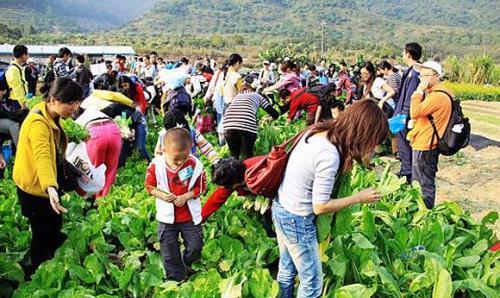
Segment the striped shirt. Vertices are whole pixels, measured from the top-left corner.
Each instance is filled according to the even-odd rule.
[[[389,86],[396,92],[396,95],[392,97],[396,99],[397,99],[397,96],[396,96],[399,92],[400,87],[401,85],[402,79],[401,74],[400,76],[397,72],[392,75],[390,75],[386,77],[384,77],[384,79]]]
[[[224,131],[231,130],[240,130],[252,133],[257,133],[258,127],[257,118],[257,114],[259,107],[266,108],[271,104],[263,97],[257,93],[251,92],[253,93],[241,93],[234,97],[232,103],[228,107],[224,115],[223,122]]]

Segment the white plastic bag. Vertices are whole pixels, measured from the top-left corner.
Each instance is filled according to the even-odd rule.
[[[105,184],[105,179],[106,165],[102,164],[96,168],[92,163],[88,155],[85,142],[82,142],[77,145],[71,142],[68,146],[68,149],[71,148],[72,150],[67,150],[66,160],[70,162],[81,172],[82,176],[78,180],[78,184],[80,188],[88,194],[94,194],[102,190]]]

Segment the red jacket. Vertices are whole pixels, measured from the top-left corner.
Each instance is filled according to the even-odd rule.
[[[313,123],[317,109],[320,104],[319,100],[317,96],[303,91],[307,88],[304,87],[295,91],[291,93],[290,98],[290,109],[288,113],[288,119],[291,120],[295,117],[297,112],[300,110],[306,110],[307,112],[306,118],[308,122]]]
[[[141,84],[136,83],[135,85],[136,91],[136,97],[132,99],[138,106],[141,112],[145,115],[147,107],[147,102],[145,98],[143,89],[141,85]]]
[[[234,191],[237,191],[238,195],[243,196],[251,194],[249,191],[242,187],[238,187],[234,190],[226,188],[220,185],[211,195],[203,206],[202,209],[202,217],[204,222],[212,214],[224,205],[224,204]],[[258,159],[253,158],[249,158],[243,161],[246,168],[254,164]]]
[[[197,165],[194,159],[190,158],[184,165],[173,171],[167,168],[168,185],[172,194],[177,195],[182,195],[188,192],[189,181],[181,181],[178,175],[179,171],[190,166],[193,168]],[[180,207],[174,206],[174,212],[175,218],[174,223],[179,223],[192,222],[192,217],[186,203],[184,206]],[[155,169],[155,166],[152,162],[148,167],[145,182],[146,189],[148,193],[151,193],[152,188],[157,188],[157,181]],[[206,187],[206,179],[203,173],[196,182],[192,190],[194,193],[195,197],[199,197],[204,191]]]

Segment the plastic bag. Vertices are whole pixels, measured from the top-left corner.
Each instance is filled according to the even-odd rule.
[[[405,129],[406,125],[406,123],[407,115],[403,114],[399,114],[393,117],[388,120],[389,124],[389,128],[392,134],[396,134]]]
[[[85,141],[78,144],[70,143],[66,152],[66,159],[76,167],[80,171],[82,175],[78,180],[78,185],[82,190],[88,194],[94,194],[100,191],[104,188],[105,182],[105,173],[107,168],[105,164],[101,164],[100,166],[96,167],[92,163],[88,155]]]

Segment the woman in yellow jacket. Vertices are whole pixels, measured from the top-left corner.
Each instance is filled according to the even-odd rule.
[[[32,239],[30,252],[31,260],[31,268],[25,268],[28,276],[35,271],[42,262],[53,257],[54,252],[64,241],[67,237],[61,232],[62,220],[62,213],[68,212],[60,203],[59,199],[57,177],[57,164],[64,155],[67,143],[67,139],[60,125],[60,119],[70,117],[78,109],[82,99],[82,88],[69,78],[59,78],[54,81],[45,101],[35,105],[21,126],[19,141],[13,172],[13,179],[17,186],[17,192],[21,207],[22,214],[29,219],[32,232]]]

